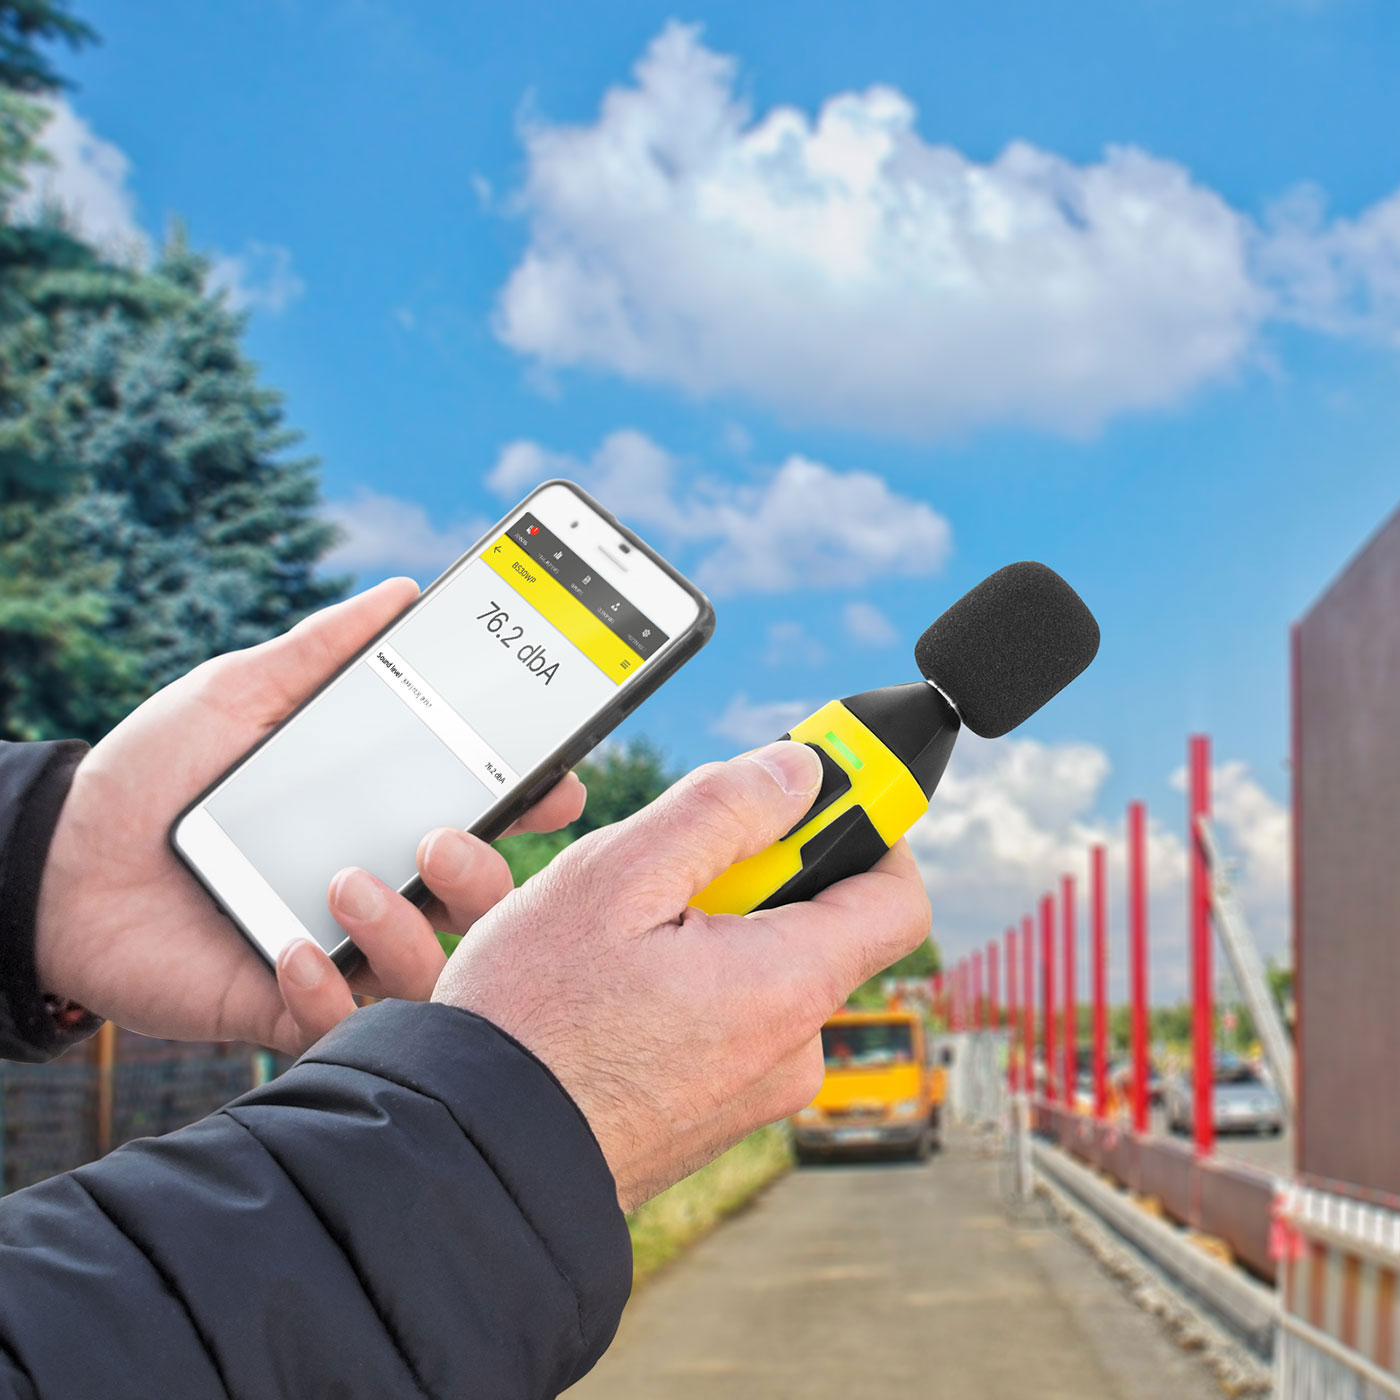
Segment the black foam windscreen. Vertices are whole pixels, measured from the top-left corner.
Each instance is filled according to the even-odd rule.
[[[923,634],[914,648],[918,670],[953,702],[965,726],[984,738],[1000,737],[1019,725],[1090,665],[1099,647],[1100,631],[1092,613],[1069,584],[1045,564],[1027,561],[1008,565],[989,576],[945,611]]]

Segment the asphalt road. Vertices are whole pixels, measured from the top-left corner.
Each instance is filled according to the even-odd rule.
[[[628,1307],[617,1342],[593,1373],[567,1394],[574,1400],[980,1400],[1217,1400],[1220,1392],[1197,1359],[1178,1351],[1075,1242],[1038,1216],[1018,1224],[1009,1219],[999,1197],[999,1166],[972,1137],[955,1136],[944,1154],[928,1164],[860,1164],[798,1169],[644,1288]]]

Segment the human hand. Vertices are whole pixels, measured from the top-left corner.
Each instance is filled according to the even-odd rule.
[[[343,871],[331,882],[330,909],[365,954],[366,963],[346,981],[312,940],[298,940],[281,954],[277,978],[169,850],[166,832],[177,814],[414,600],[418,587],[409,579],[394,579],[309,617],[280,638],[208,661],[145,702],[82,759],[53,836],[42,882],[36,931],[36,959],[41,989],[147,1035],[185,1039],[245,1039],[296,1053],[354,1009],[353,993],[426,1000],[445,962],[429,915],[442,919],[436,926],[458,933],[513,886],[500,853],[465,833],[442,829],[429,833],[417,852],[420,875],[440,904],[423,914],[365,871]],[[583,807],[583,785],[571,774],[544,797],[514,830],[552,830],[575,819]]]
[[[902,840],[870,872],[838,882],[809,902],[744,915],[704,915],[688,901],[732,863],[758,852],[789,830],[811,805],[820,783],[820,764],[807,746],[783,741],[737,759],[700,768],[630,819],[583,837],[478,921],[446,966],[432,999],[473,1010],[511,1034],[550,1067],[589,1121],[613,1172],[622,1208],[632,1209],[758,1127],[802,1108],[814,1098],[824,1075],[819,1029],[856,986],[917,946],[929,931],[931,912],[912,856]]]

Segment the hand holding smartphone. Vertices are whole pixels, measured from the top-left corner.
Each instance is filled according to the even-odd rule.
[[[555,480],[532,492],[315,695],[181,814],[170,830],[172,847],[269,964],[293,938],[312,936],[344,969],[356,952],[326,906],[330,878],[347,865],[362,866],[401,886],[410,898],[422,897],[413,857],[424,832],[448,824],[493,840],[710,638],[714,612],[700,591],[574,484]]]

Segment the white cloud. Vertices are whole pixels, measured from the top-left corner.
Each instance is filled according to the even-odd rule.
[[[782,592],[804,587],[856,587],[876,578],[929,575],[941,569],[951,551],[951,530],[946,520],[926,504],[894,493],[880,476],[862,471],[841,472],[795,454],[758,482],[738,486],[699,475],[639,431],[625,430],[608,435],[587,462],[524,440],[505,447],[487,483],[504,496],[514,496],[549,476],[573,477],[643,532],[656,531],[670,542],[690,542],[705,549],[693,572],[700,585],[718,596],[747,592]]]
[[[730,500],[714,505],[713,516],[721,543],[699,567],[696,578],[717,593],[744,591],[785,591],[806,586],[853,587],[877,578],[927,575],[941,569],[951,550],[951,530],[946,520],[927,505],[893,493],[882,478],[867,472],[839,472],[797,455],[790,456],[762,487],[740,489]]]
[[[887,647],[899,639],[899,632],[881,610],[869,602],[857,600],[846,603],[842,613],[842,619],[847,635],[860,644],[876,648]]]
[[[562,476],[577,480],[629,523],[643,529],[653,528],[673,537],[691,537],[699,527],[691,508],[677,500],[685,473],[681,463],[643,433],[624,428],[608,435],[587,461],[548,449],[532,441],[518,441],[505,446],[487,478],[487,485],[503,497],[515,498],[548,478]]]
[[[928,813],[910,833],[910,842],[926,881],[934,911],[934,930],[949,961],[998,938],[1026,914],[1037,916],[1041,895],[1058,891],[1064,873],[1077,877],[1080,958],[1087,949],[1087,891],[1089,848],[1103,842],[1108,852],[1110,965],[1112,995],[1124,996],[1126,972],[1126,833],[1122,816],[1105,819],[1098,808],[1110,765],[1106,752],[1088,744],[1043,745],[1029,740],[986,741],[963,735]],[[1236,861],[1235,885],[1252,930],[1265,955],[1286,951],[1288,813],[1251,778],[1244,764],[1231,761],[1216,770],[1215,812],[1224,848]],[[1173,1001],[1188,995],[1189,963],[1186,917],[1187,868],[1184,836],[1148,812],[1150,986],[1153,1000]],[[1172,774],[1168,786],[1179,789],[1182,775]]]
[[[501,295],[496,326],[503,341],[548,366],[590,365],[707,394],[745,393],[793,416],[921,436],[993,420],[1019,420],[1072,432],[1091,431],[1113,414],[1167,404],[1237,367],[1249,349],[1267,300],[1249,273],[1249,222],[1179,165],[1131,148],[1111,147],[1100,162],[1081,165],[1019,141],[985,164],[920,137],[912,102],[889,86],[835,94],[813,119],[789,106],[754,115],[736,93],[736,63],[703,47],[695,28],[672,23],[655,40],[635,68],[635,84],[608,91],[593,125],[532,124],[523,131],[529,170],[518,200],[529,222],[530,244]]]
[[[747,749],[772,742],[815,709],[814,705],[802,700],[783,700],[768,702],[752,702],[746,693],[740,692],[732,697],[725,709],[710,725],[710,731]]]
[[[21,221],[38,219],[48,210],[57,207],[75,233],[114,260],[145,266],[151,259],[154,243],[139,219],[137,198],[130,186],[132,163],[120,147],[98,135],[62,98],[50,103],[50,117],[38,139],[49,160],[28,169],[25,187],[15,202],[14,217]],[[210,250],[209,291],[225,293],[230,307],[278,314],[305,292],[305,284],[292,268],[292,255],[286,247],[250,240],[239,253]]]
[[[342,542],[324,559],[325,572],[352,571],[362,575],[386,576],[402,570],[424,582],[436,577],[483,534],[490,522],[483,518],[472,518],[448,528],[438,528],[420,504],[361,488],[350,500],[329,503],[324,514],[345,533]]]
[[[514,203],[528,224],[528,245],[498,299],[496,333],[544,374],[579,365],[679,387],[696,396],[746,396],[791,418],[923,438],[993,422],[1019,422],[1070,434],[1089,434],[1117,415],[1171,405],[1267,356],[1260,337],[1270,321],[1294,321],[1329,334],[1362,335],[1400,346],[1400,191],[1353,217],[1328,220],[1321,195],[1303,188],[1256,221],[1177,163],[1133,147],[1109,145],[1100,159],[1082,164],[1019,140],[983,163],[920,135],[913,102],[889,85],[832,94],[814,115],[782,105],[755,113],[738,94],[738,63],[703,46],[697,28],[669,23],[635,66],[633,83],[608,90],[591,124],[528,123],[523,130],[527,175]]]
[[[1259,253],[1260,270],[1278,290],[1280,316],[1327,333],[1377,339],[1400,349],[1400,191],[1365,210],[1354,219],[1340,218],[1327,222],[1325,196],[1315,188],[1303,185],[1275,204],[1269,211]]]
[[[282,246],[250,241],[241,254],[217,254],[213,257],[208,283],[211,292],[224,294],[232,310],[260,310],[277,314],[303,295],[306,284],[293,269],[291,251]]]
[[[50,161],[31,167],[14,213],[20,220],[32,219],[48,208],[59,207],[68,223],[81,237],[119,260],[144,262],[150,253],[150,240],[138,221],[136,199],[128,185],[132,162],[118,146],[98,136],[64,99],[50,103],[51,115],[38,140]]]

